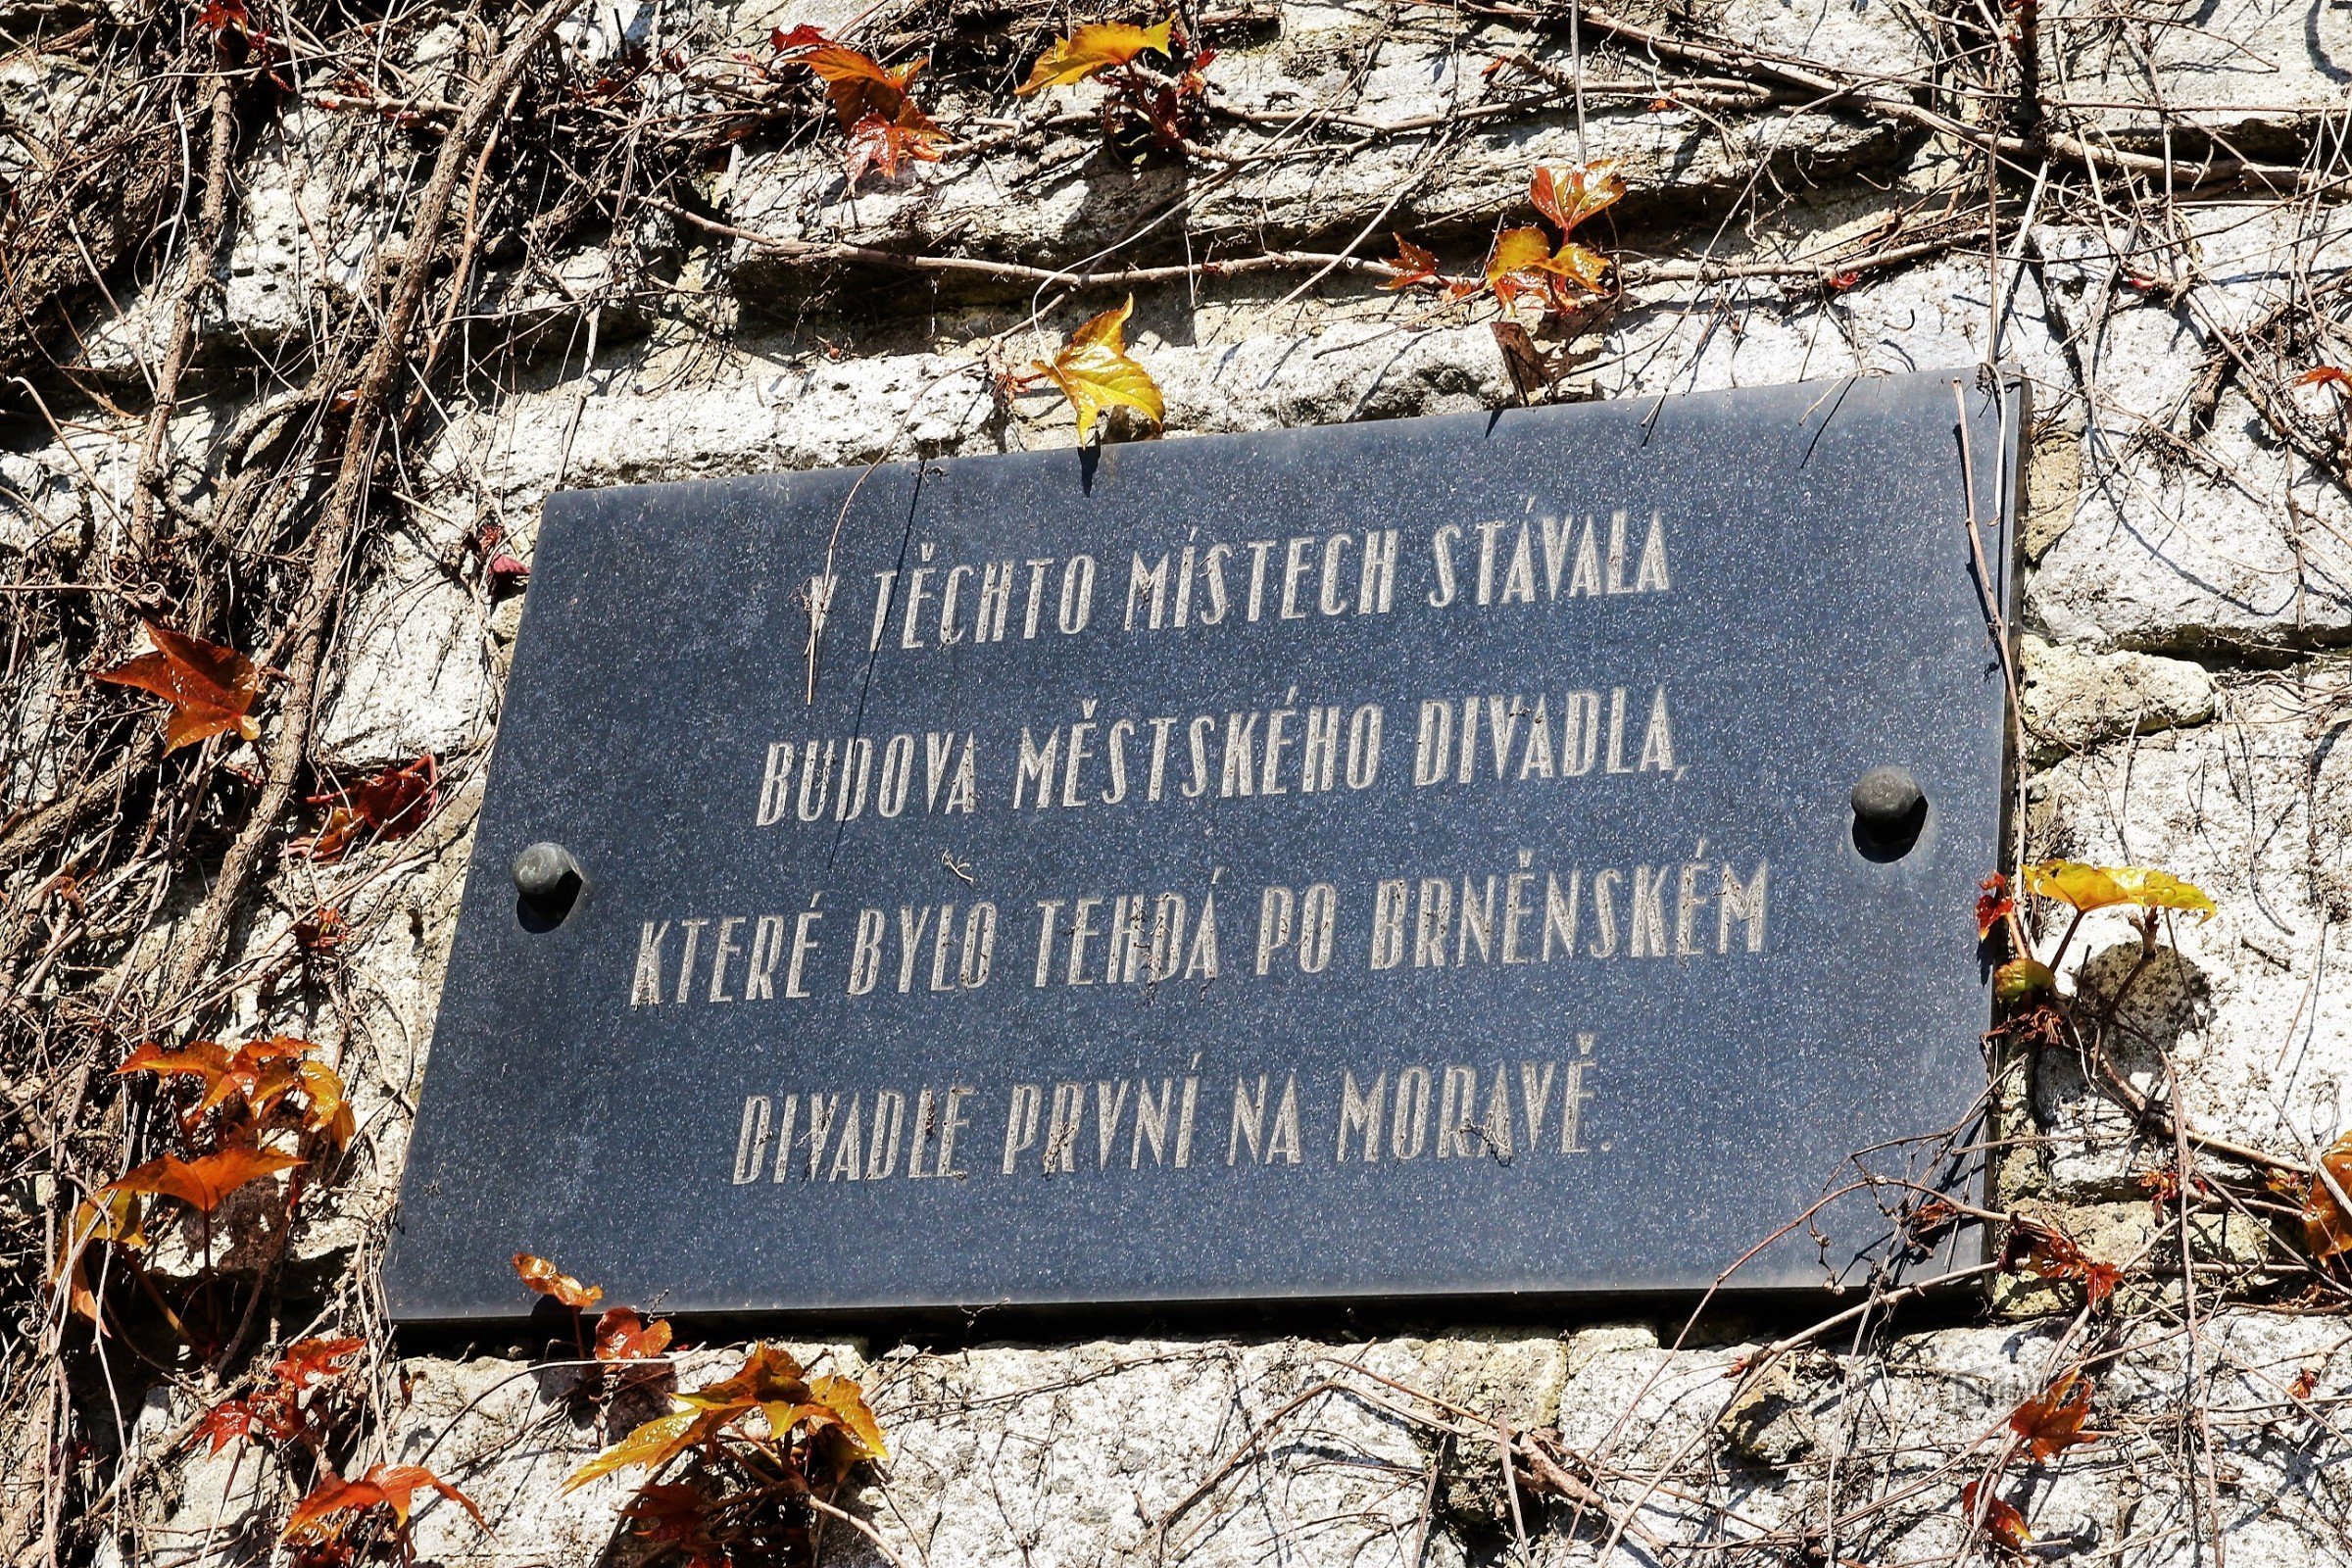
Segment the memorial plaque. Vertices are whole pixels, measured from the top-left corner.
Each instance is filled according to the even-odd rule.
[[[516,1316],[527,1304],[508,1258],[529,1250],[639,1305],[672,1312],[1692,1289],[1865,1169],[1925,1185],[1970,1180],[1943,1142],[1981,1097],[1988,982],[1969,914],[2003,826],[2005,701],[1985,612],[2008,598],[2020,391],[1964,370],[1695,396],[564,494],[548,503],[413,1143],[387,1290],[404,1320]],[[1847,1193],[1757,1255],[1734,1284],[1815,1287],[1885,1244],[1897,1188]],[[1973,472],[1987,583],[1974,568],[1964,472]]]

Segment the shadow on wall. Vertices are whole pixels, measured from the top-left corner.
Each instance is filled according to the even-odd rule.
[[[2178,1053],[2184,1039],[2202,1033],[2211,1017],[2211,985],[2202,967],[2177,951],[2161,947],[2145,956],[2133,941],[2106,949],[2085,961],[2076,980],[2085,1018],[2098,1018],[2112,1009],[2112,1024],[2101,1032],[2099,1043],[2108,1064],[2141,1097],[2161,1104],[2169,1099],[2164,1062]],[[2042,1053],[2034,1089],[2034,1113],[2041,1131],[2087,1144],[2100,1170],[2112,1170],[2117,1191],[2104,1195],[2115,1199],[2145,1198],[2125,1173],[2144,1163],[2169,1161],[2173,1155],[2169,1133],[2161,1140],[2085,1075],[2085,1062],[2064,1052]]]

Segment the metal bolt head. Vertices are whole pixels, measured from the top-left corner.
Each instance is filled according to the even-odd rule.
[[[1855,848],[1865,858],[1882,863],[1901,858],[1916,845],[1926,822],[1929,807],[1923,792],[1910,773],[1899,766],[1882,765],[1871,768],[1854,784],[1849,797],[1853,814],[1852,835]]]
[[[566,906],[579,890],[583,877],[576,860],[563,845],[543,840],[525,847],[512,864],[512,877],[520,896],[530,906],[551,910]]]
[[[1898,766],[1883,765],[1870,768],[1853,786],[1849,798],[1855,817],[1866,827],[1886,834],[1907,825],[1925,804],[1924,794],[1910,772]]]

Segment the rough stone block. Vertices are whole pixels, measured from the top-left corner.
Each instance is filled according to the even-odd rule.
[[[2189,662],[2136,654],[2099,654],[2046,641],[2029,632],[2019,639],[2019,681],[2029,752],[2034,762],[2045,763],[2109,739],[2205,722],[2215,716],[2216,697],[2214,679],[2202,666]]]
[[[2344,1129],[2352,1073],[2352,999],[2334,979],[2342,926],[2352,911],[2352,764],[2333,740],[2350,685],[2344,666],[2332,662],[2223,684],[2213,723],[2101,744],[2059,764],[2037,782],[2031,853],[2162,867],[2197,883],[2220,906],[2216,917],[2168,916],[2157,955],[2145,963],[2121,910],[2087,917],[2062,968],[2082,991],[2116,1001],[2108,1056],[2138,1095],[2165,1097],[2164,1056],[2170,1056],[2191,1128],[2293,1157],[2329,1143]],[[2135,1197],[2132,1171],[2172,1157],[2169,1142],[2155,1149],[2055,1054],[2041,1062],[2039,1110],[2058,1141],[2048,1152],[2055,1197]]]

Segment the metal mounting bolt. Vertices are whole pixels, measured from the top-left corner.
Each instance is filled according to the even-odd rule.
[[[1882,764],[1867,770],[1853,786],[1849,796],[1857,838],[1867,849],[1880,851],[1893,858],[1907,852],[1916,840],[1925,821],[1927,799],[1911,772],[1899,766]]]
[[[561,919],[576,898],[585,880],[580,866],[568,850],[553,841],[539,841],[528,846],[517,855],[512,865],[512,879],[524,904],[539,913]]]

